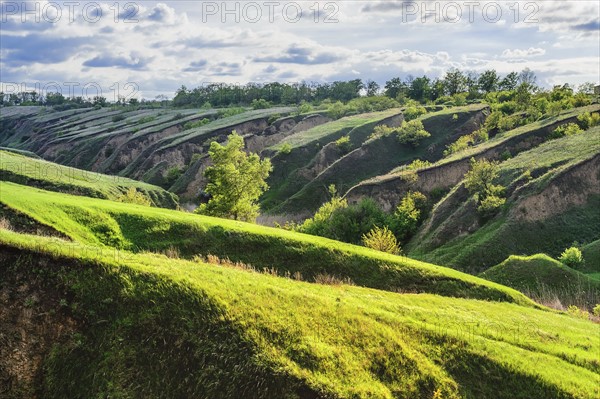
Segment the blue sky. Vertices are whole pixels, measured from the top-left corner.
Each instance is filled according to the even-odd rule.
[[[477,72],[492,68],[503,74],[528,68],[536,72],[540,84],[547,87],[560,83],[598,83],[600,63],[600,7],[597,1],[435,1],[431,0],[343,1],[188,1],[176,2],[136,1],[132,2],[6,1],[1,2],[0,80],[5,90],[17,87],[41,87],[54,82],[80,96],[83,87],[100,87],[109,99],[116,94],[152,98],[160,93],[170,97],[181,84],[192,87],[208,82],[327,81],[360,78],[384,82],[394,76],[440,76],[451,67]]]

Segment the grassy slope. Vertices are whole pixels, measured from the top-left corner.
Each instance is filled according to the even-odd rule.
[[[308,209],[313,212],[324,202],[329,198],[327,188],[331,183],[337,187],[339,192],[344,193],[353,186],[364,180],[386,173],[401,164],[408,164],[416,159],[426,160],[434,162],[441,158],[445,144],[450,143],[449,139],[460,128],[476,113],[485,109],[488,105],[479,104],[462,107],[454,107],[446,110],[424,115],[419,118],[427,131],[431,133],[431,137],[424,139],[417,148],[407,145],[400,144],[395,134],[364,142],[360,142],[357,149],[336,161],[314,179],[302,187],[300,191],[289,197],[280,207],[276,208],[273,212],[295,212]],[[364,125],[368,132],[362,136],[367,138],[373,130],[373,125]],[[456,121],[452,120],[453,115],[459,116]],[[462,133],[468,134],[471,130]]]
[[[399,114],[399,109],[391,109],[385,111],[362,114],[350,116],[319,125],[311,129],[288,136],[277,144],[269,148],[266,152],[276,152],[271,158],[274,168],[268,180],[270,188],[262,197],[261,204],[263,208],[275,212],[284,211],[276,208],[287,199],[299,191],[306,184],[311,180],[299,171],[303,168],[314,167],[315,157],[324,146],[346,135],[350,137],[351,143],[354,148],[360,145],[372,131],[374,125],[384,120]],[[289,147],[290,153],[281,153],[277,152],[285,145]]]
[[[582,247],[582,254],[584,258],[585,264],[583,269],[582,269],[584,273],[586,273],[595,278],[600,279],[600,239],[592,242]]]
[[[508,200],[504,210],[497,217],[470,234],[463,234],[436,247],[431,240],[437,232],[433,228],[426,236],[418,235],[408,247],[409,255],[428,261],[465,269],[480,270],[497,264],[512,254],[534,254],[540,252],[546,252],[553,256],[558,256],[562,250],[574,241],[597,237],[600,232],[597,227],[600,223],[598,211],[599,198],[593,197],[586,203],[547,219],[528,223],[516,221],[508,217],[508,210],[523,197],[539,192],[565,170],[600,153],[600,127],[596,127],[582,134],[546,142],[500,164],[500,182],[512,190],[519,186],[519,195]],[[451,221],[451,214],[437,219]],[[530,172],[532,179],[524,178],[524,172]],[[453,210],[458,213],[468,204],[463,204],[460,209]],[[439,204],[432,212],[434,218]],[[471,217],[476,221],[476,214]]]
[[[598,325],[565,315],[511,304],[447,298],[430,295],[397,294],[350,286],[324,286],[216,266],[187,262],[149,254],[114,256],[110,251],[0,230],[1,254],[11,262],[1,262],[3,285],[20,278],[57,290],[62,295],[60,312],[67,312],[83,327],[71,339],[55,346],[45,362],[44,397],[108,396],[244,398],[265,397],[307,398],[320,397],[359,398],[593,398],[598,396]]]
[[[593,307],[600,299],[600,281],[595,280],[580,272],[570,268],[544,254],[538,254],[527,257],[519,256],[511,256],[500,264],[489,269],[479,276],[510,287],[537,297],[541,297],[547,293],[557,295],[565,305],[575,304],[582,301],[588,307]]]
[[[139,191],[143,192],[153,201],[156,206],[174,208],[178,205],[176,196],[156,186],[121,177],[105,175],[65,166],[39,159],[29,157],[10,152],[0,150],[0,179],[42,188],[49,190],[106,199],[116,199],[131,187],[135,187]]]
[[[319,237],[300,234],[279,229],[155,208],[59,194],[0,181],[1,199],[6,205],[31,217],[44,225],[50,226],[79,242],[133,250],[165,251],[175,246],[184,257],[210,254],[250,264],[260,270],[273,267],[281,274],[299,272],[308,281],[321,273],[350,279],[359,285],[389,290],[399,290],[411,292],[428,292],[451,296],[477,298],[515,302],[527,305],[533,305],[528,299],[518,292],[454,270],[425,263]]]

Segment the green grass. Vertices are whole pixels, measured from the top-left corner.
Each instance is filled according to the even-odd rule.
[[[267,154],[280,150],[285,144],[289,149],[288,153],[275,153],[271,158],[274,169],[268,180],[270,188],[261,199],[262,208],[271,212],[286,212],[279,206],[285,201],[303,188],[310,180],[303,169],[314,168],[318,158],[316,157],[323,147],[345,135],[349,135],[353,148],[360,146],[365,141],[375,125],[400,113],[397,108],[384,111],[357,115],[346,117],[320,125],[308,130],[289,136],[266,150]],[[312,207],[320,205],[320,198],[311,198],[312,204],[300,204]],[[344,154],[335,154],[335,158],[340,157]],[[331,150],[328,157],[332,157]],[[296,212],[298,207],[294,207]]]
[[[489,269],[480,275],[480,277],[514,288],[541,302],[550,302],[557,297],[564,306],[574,305],[591,309],[595,304],[600,303],[600,282],[576,270],[570,268],[544,254],[537,254],[528,257],[518,256],[511,256],[500,264]]]
[[[514,302],[529,305],[534,305],[526,297],[516,291],[458,271],[323,238],[272,228],[228,220],[207,217],[181,212],[54,193],[0,181],[1,201],[11,208],[25,214],[46,226],[50,226],[78,242],[136,251],[166,251],[175,247],[183,257],[191,258],[195,255],[213,255],[249,264],[260,270],[264,268],[275,268],[280,275],[299,272],[306,280],[313,280],[318,274],[326,274],[340,278],[349,278],[356,284],[375,288],[408,292],[428,292],[443,295]]]
[[[71,318],[78,329],[70,338],[56,344],[44,360],[44,374],[39,391],[49,398],[78,397],[133,397],[294,398],[320,397],[343,398],[489,398],[596,398],[599,392],[598,325],[563,314],[510,304],[434,296],[391,293],[350,286],[323,286],[229,268],[170,259],[159,255],[122,253],[117,258],[113,251],[41,237],[27,236],[0,230],[0,253],[6,261],[1,263],[0,283],[5,290],[26,283],[44,293],[53,292],[57,302],[46,305]]]
[[[589,273],[597,278],[600,278],[600,239],[592,242],[586,245],[581,248],[583,257],[585,262],[583,270],[585,273]]]
[[[111,176],[61,165],[43,160],[5,151],[0,150],[0,179],[42,188],[53,191],[63,192],[77,195],[116,200],[131,187],[145,194],[156,206],[171,208],[177,207],[177,197],[159,187],[118,176]]]
[[[507,187],[508,201],[496,217],[485,223],[481,223],[474,209],[470,209],[466,198],[457,198],[465,193],[455,189],[443,201],[457,204],[446,206],[442,201],[433,208],[431,219],[438,221],[432,226],[426,225],[428,230],[419,235],[407,246],[409,255],[424,260],[478,273],[501,262],[512,254],[531,255],[544,252],[555,258],[574,242],[585,242],[600,235],[600,215],[597,210],[600,203],[600,197],[592,192],[590,187],[571,205],[557,212],[542,213],[540,217],[524,218],[520,206],[527,197],[538,194],[551,184],[565,192],[582,192],[581,183],[562,176],[569,170],[590,160],[600,152],[600,128],[593,128],[582,134],[549,141],[516,156],[500,164],[500,182]],[[459,223],[470,230],[470,234],[458,234],[457,230],[451,229]]]
[[[321,204],[328,200],[327,187],[332,184],[336,186],[339,192],[344,193],[359,182],[388,172],[400,164],[406,165],[416,159],[426,160],[434,162],[441,158],[445,145],[451,137],[457,133],[471,117],[485,109],[486,105],[477,104],[468,106],[451,108],[452,112],[446,110],[424,115],[419,118],[431,136],[423,140],[417,148],[407,145],[400,144],[395,134],[363,142],[373,131],[374,123],[359,126],[349,133],[351,137],[356,131],[360,130],[362,140],[355,151],[351,152],[333,163],[311,181],[305,184],[296,194],[290,195],[281,206],[270,211],[275,213],[296,212],[304,210],[316,211]],[[454,114],[458,116],[457,120],[451,119]],[[468,130],[461,133],[466,135],[472,131]],[[294,181],[300,180],[294,177]]]
[[[351,129],[361,125],[376,122],[399,113],[399,109],[389,109],[391,110],[355,115],[341,118],[337,120],[320,125],[306,131],[300,132],[287,137],[276,145],[269,148],[276,151],[287,143],[292,149],[308,145],[308,144],[322,141],[323,145],[331,141],[330,137],[340,131]]]

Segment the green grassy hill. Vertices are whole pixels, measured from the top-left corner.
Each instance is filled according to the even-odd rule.
[[[159,187],[118,176],[110,176],[65,166],[12,152],[0,150],[0,180],[9,181],[25,185],[42,188],[48,190],[90,197],[116,200],[132,187],[147,197],[155,206],[169,208],[177,208],[177,196]]]
[[[543,252],[556,257],[574,242],[586,242],[600,235],[600,215],[597,210],[600,206],[600,126],[580,134],[545,142],[501,163],[499,180],[506,188],[507,202],[496,216],[490,220],[481,220],[477,215],[474,202],[460,183],[436,205],[418,233],[406,248],[410,256],[472,272],[478,273],[501,262],[512,254],[528,255]]]
[[[423,123],[425,130],[432,135],[428,138],[424,139],[416,149],[412,146],[399,143],[396,135],[384,136],[368,140],[368,136],[373,132],[373,124],[359,127],[364,131],[353,150],[331,163],[313,179],[305,185],[296,193],[291,196],[280,206],[273,210],[277,212],[297,212],[305,210],[315,211],[320,205],[328,200],[328,194],[327,187],[333,183],[342,194],[362,181],[386,173],[400,165],[407,165],[417,159],[434,162],[442,158],[445,146],[456,140],[460,136],[472,133],[485,121],[488,106],[484,104],[476,104],[468,106],[451,108],[421,116],[419,120]],[[354,131],[349,134],[352,137]]]
[[[37,344],[21,344],[18,350],[2,358],[3,371],[17,396],[36,394],[48,398],[81,397],[341,398],[594,398],[599,394],[597,325],[563,314],[511,304],[435,296],[391,293],[344,285],[333,286],[313,284],[221,266],[172,259],[153,254],[119,253],[44,237],[34,237],[0,230],[0,289],[20,305],[2,310],[22,315],[16,324],[2,324],[10,350],[19,342],[21,334],[27,334]],[[40,364],[17,357],[33,349],[44,359]],[[31,378],[17,378],[25,371]]]
[[[563,306],[576,305],[583,308],[592,308],[595,304],[600,303],[600,281],[593,279],[582,273],[568,267],[544,254],[538,254],[527,257],[519,256],[511,256],[503,262],[485,271],[480,277],[514,288],[543,303],[549,303],[558,298]]]
[[[175,252],[186,258],[211,255],[248,264],[259,270],[273,269],[280,275],[293,275],[298,272],[305,280],[314,281],[320,274],[349,280],[358,285],[393,291],[410,292],[427,292],[450,296],[504,301],[533,305],[525,296],[511,289],[450,269],[331,240],[268,227],[168,210],[82,197],[78,197],[31,188],[7,182],[0,182],[1,202],[12,209],[78,242],[133,251]]]

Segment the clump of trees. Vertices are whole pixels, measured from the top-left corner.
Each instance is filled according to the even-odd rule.
[[[393,247],[399,249],[393,253],[400,253],[401,245],[409,240],[413,236],[424,217],[430,205],[424,194],[417,192],[408,192],[401,200],[394,212],[390,213],[384,212],[372,198],[365,198],[355,204],[349,205],[346,199],[340,197],[333,186],[330,187],[331,200],[323,204],[317,211],[313,217],[306,220],[299,226],[292,226],[294,230],[304,233],[325,237],[354,244],[366,244],[365,237],[369,238],[369,245],[379,240],[391,243],[390,234],[394,237],[393,245],[384,247],[389,248]]]
[[[211,196],[208,201],[197,208],[196,212],[206,215],[245,221],[254,221],[258,215],[259,209],[257,201],[260,196],[268,187],[266,180],[273,167],[269,159],[260,159],[258,155],[244,152],[244,139],[234,131],[228,138],[227,144],[223,145],[216,142],[210,144],[209,155],[213,165],[207,168],[204,173],[208,181],[206,192]]]

